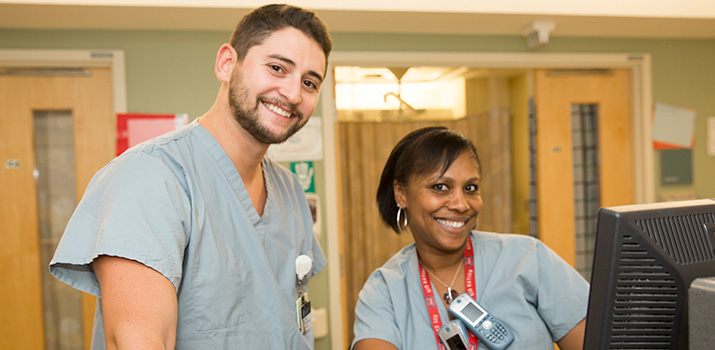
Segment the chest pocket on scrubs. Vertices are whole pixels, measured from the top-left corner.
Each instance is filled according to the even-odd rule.
[[[235,326],[245,321],[241,307],[246,297],[246,288],[252,284],[253,274],[245,273],[250,269],[246,264],[245,257],[239,256],[231,239],[222,239],[214,234],[201,237],[198,248],[194,251],[194,258],[188,257],[186,269],[192,275],[186,274],[184,278],[191,278],[191,281],[183,281],[183,285],[189,285],[189,295],[182,295],[179,299],[180,303],[186,303],[188,314],[179,316],[188,320],[187,324],[193,324],[196,330],[215,330]]]

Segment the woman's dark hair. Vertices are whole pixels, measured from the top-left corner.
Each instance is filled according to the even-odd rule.
[[[261,43],[274,32],[287,27],[293,27],[301,31],[320,45],[325,55],[326,65],[332,46],[332,41],[325,25],[313,12],[299,7],[283,4],[272,4],[257,8],[243,18],[237,25],[230,39],[230,44],[236,51],[239,62],[243,60],[250,48]]]
[[[477,163],[481,172],[481,167],[475,145],[460,133],[445,127],[425,127],[411,132],[401,139],[391,152],[384,166],[377,192],[376,198],[380,215],[383,221],[396,232],[400,232],[396,222],[397,204],[394,196],[393,185],[394,181],[405,186],[412,175],[423,175],[439,170],[443,175],[457,157],[465,151],[469,152]]]

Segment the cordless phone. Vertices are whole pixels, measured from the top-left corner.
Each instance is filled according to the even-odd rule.
[[[449,313],[461,320],[466,328],[468,329],[484,343],[489,349],[496,350],[504,350],[514,339],[514,335],[505,325],[494,316],[490,314],[471,297],[467,294],[463,293],[453,300],[449,307]]]
[[[468,350],[468,345],[469,334],[461,321],[456,319],[449,322],[439,329],[438,334],[443,344],[446,348],[446,350]]]

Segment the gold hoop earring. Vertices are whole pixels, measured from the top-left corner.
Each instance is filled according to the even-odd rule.
[[[404,210],[399,203],[398,205],[397,203],[398,209],[396,219],[397,228],[401,231],[403,231],[407,228],[408,224],[408,222],[406,214]],[[402,218],[404,220],[401,220],[401,216]]]

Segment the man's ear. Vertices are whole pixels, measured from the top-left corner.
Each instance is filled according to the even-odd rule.
[[[229,83],[233,70],[234,66],[237,62],[237,54],[235,50],[231,45],[227,44],[223,44],[218,50],[216,62],[215,67],[215,73],[219,81],[223,83]]]

